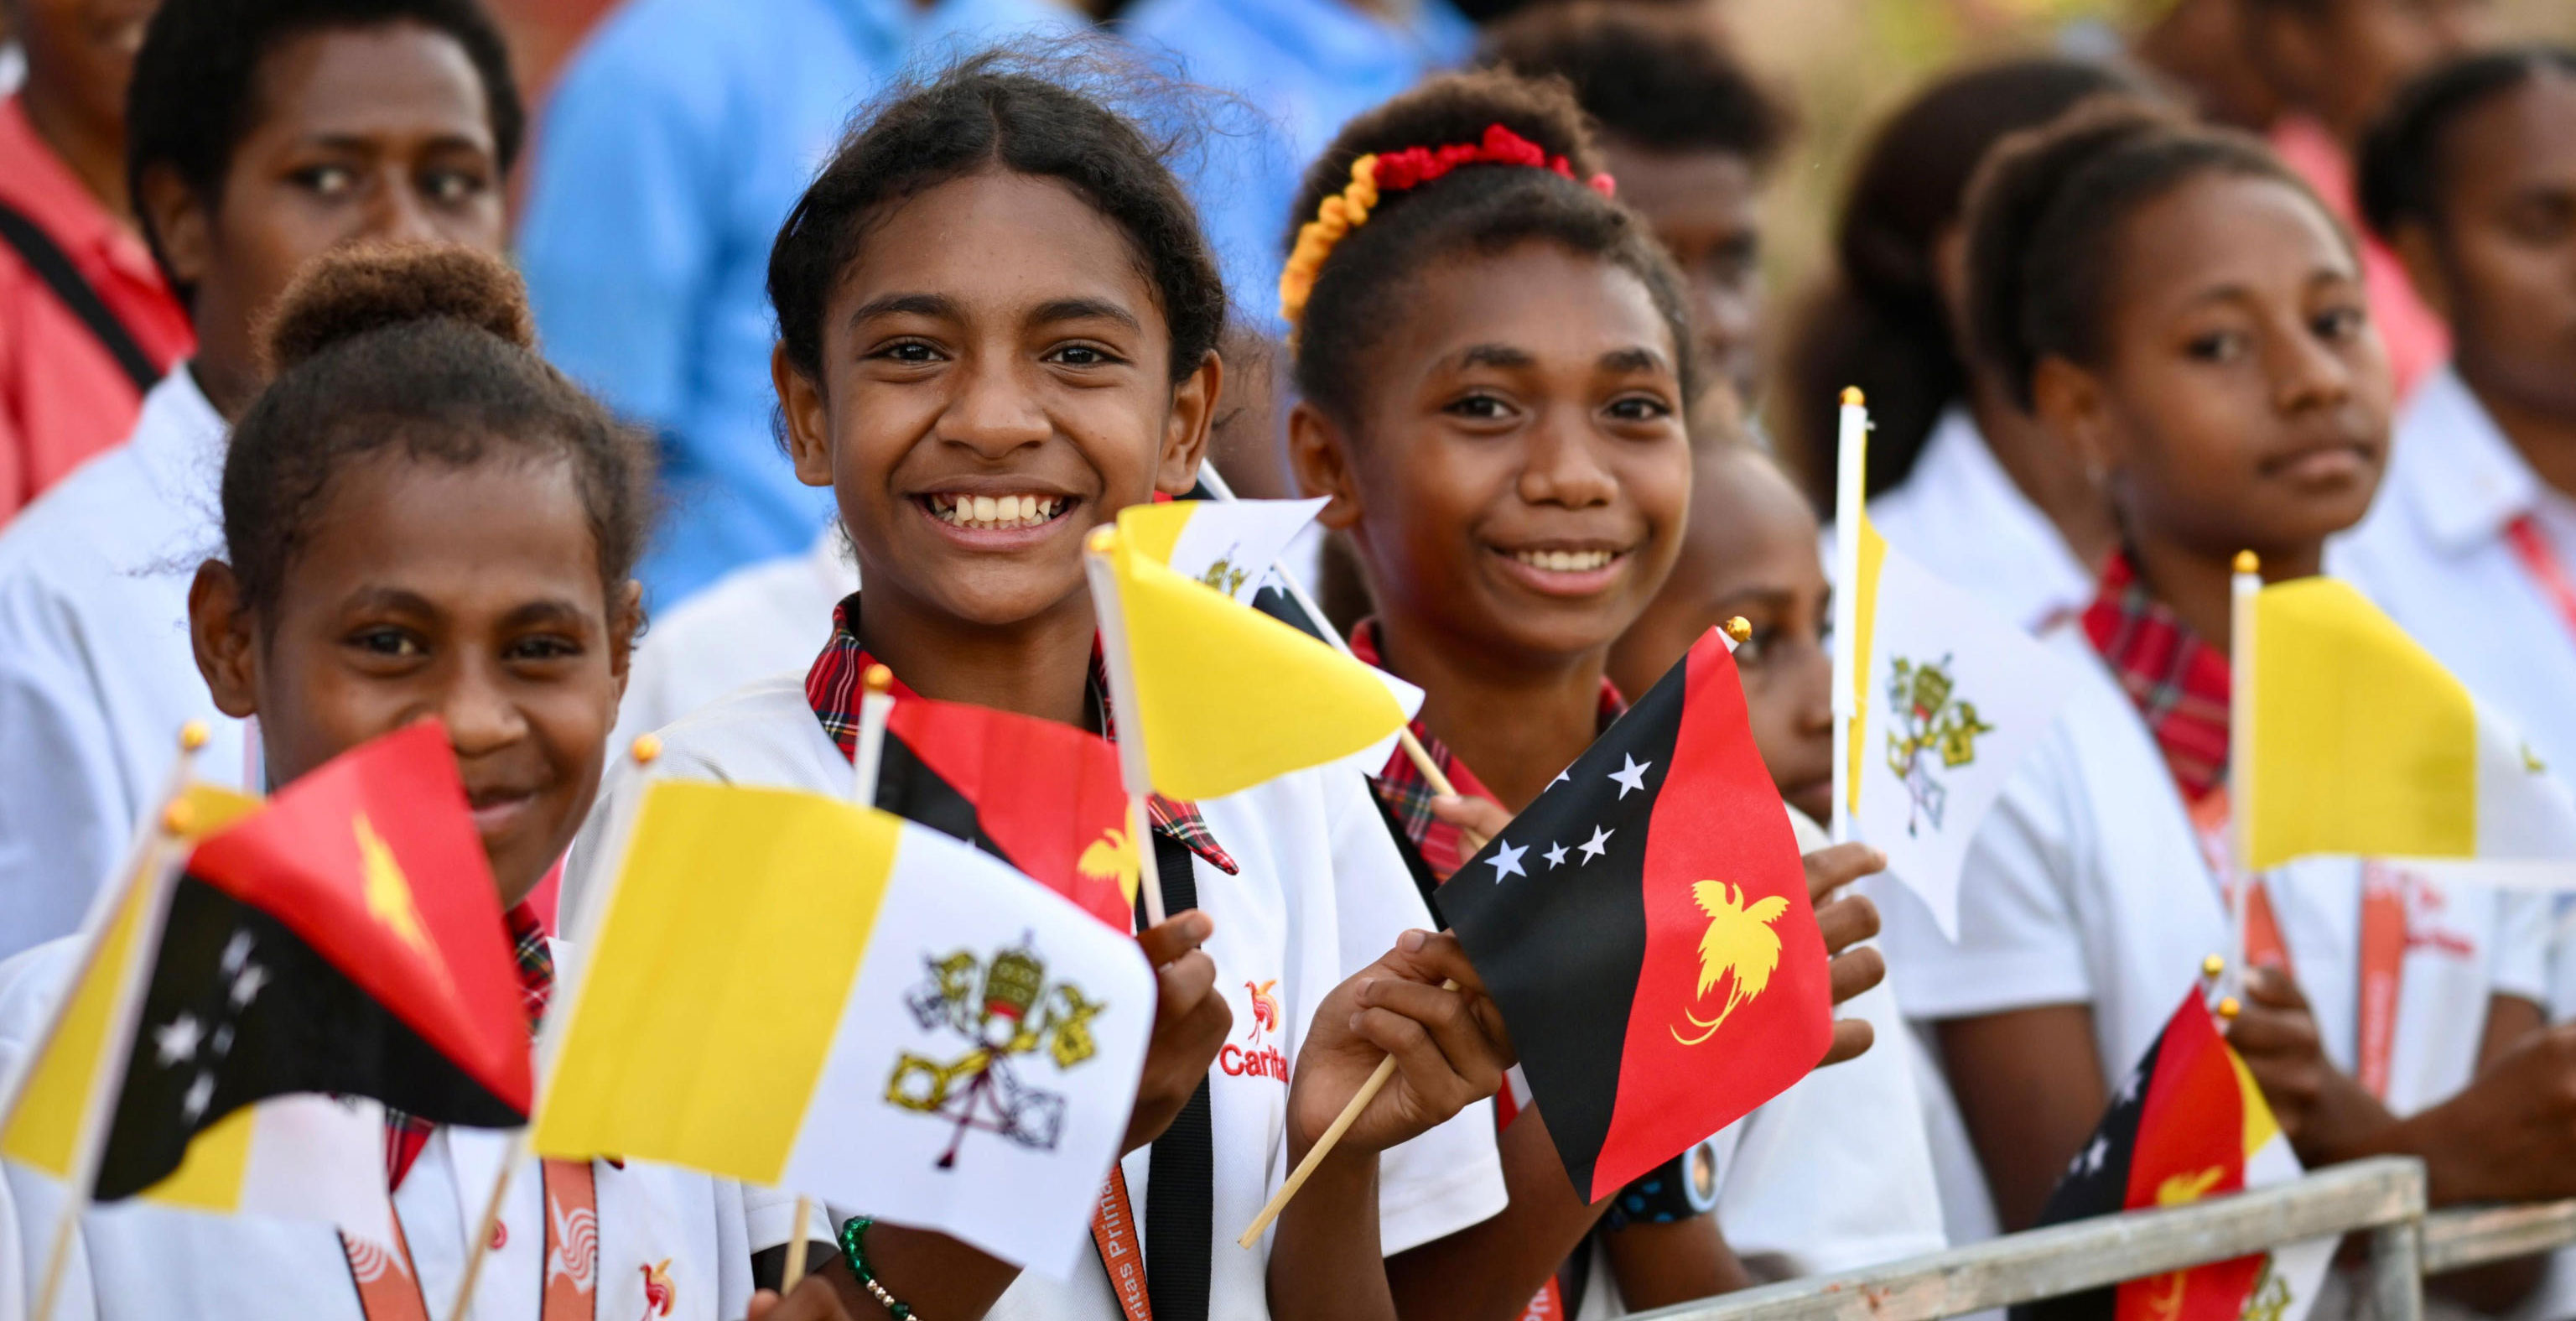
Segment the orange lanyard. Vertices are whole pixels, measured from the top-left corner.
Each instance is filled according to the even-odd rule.
[[[595,1173],[591,1163],[548,1159],[542,1163],[542,1200],[545,1212],[541,1319],[545,1321],[595,1321],[599,1271]],[[395,1242],[390,1248],[340,1235],[365,1321],[428,1321],[428,1310],[397,1214],[393,1221]],[[495,1248],[506,1231],[501,1222],[494,1223]]]
[[[1126,1321],[1152,1321],[1152,1310],[1135,1218],[1122,1166],[1114,1164],[1102,1190],[1092,1227],[1097,1251]]]
[[[2576,584],[2554,551],[2535,517],[2526,513],[2515,518],[2506,526],[2506,539],[2516,558],[2540,590],[2551,602],[2572,634],[2576,634]]]
[[[2406,943],[2407,915],[2402,885],[2396,872],[2375,860],[2364,861],[2359,932],[2356,1077],[2373,1096],[2384,1099],[2388,1090]],[[2220,886],[2222,902],[2232,897],[2234,884],[2248,883],[2245,957],[2249,966],[2274,968],[2295,978],[2295,967],[2261,877],[2240,882],[2227,846],[2228,796],[2223,786],[2192,805],[2191,815],[2205,858]]]

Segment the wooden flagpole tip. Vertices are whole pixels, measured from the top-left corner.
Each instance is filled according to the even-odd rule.
[[[638,765],[648,765],[658,759],[662,751],[662,744],[657,735],[648,733],[638,736],[630,746],[630,755]]]
[[[2235,996],[2221,997],[2215,1011],[2219,1019],[2231,1021],[2238,1017],[2241,1012],[2241,1004]]]
[[[193,753],[201,750],[211,741],[211,728],[207,722],[200,720],[191,720],[183,723],[179,736],[180,747],[184,752]]]
[[[1748,620],[1741,616],[1733,616],[1726,620],[1723,626],[1724,632],[1734,643],[1741,645],[1748,641],[1752,631]]]
[[[1113,526],[1105,525],[1094,529],[1086,536],[1085,543],[1087,549],[1092,553],[1106,555],[1112,552],[1117,544],[1117,532]]]
[[[189,834],[194,824],[194,810],[188,801],[182,799],[169,802],[163,810],[160,824],[164,834],[174,837],[183,837]]]
[[[2212,953],[2204,958],[2201,968],[2204,979],[2217,979],[2225,970],[2225,960],[2220,954]]]
[[[889,668],[882,664],[870,664],[863,673],[862,680],[866,690],[873,694],[883,694],[890,691],[894,679]]]
[[[2249,575],[2259,572],[2260,563],[2258,555],[2249,550],[2240,550],[2234,558],[2233,569],[2236,574]]]
[[[1841,392],[1840,399],[1841,405],[1847,407],[1860,407],[1865,406],[1865,397],[1863,392],[1858,386],[1846,386]]]

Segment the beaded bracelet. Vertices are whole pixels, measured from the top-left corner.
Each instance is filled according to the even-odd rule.
[[[912,1308],[894,1297],[875,1277],[866,1262],[863,1252],[863,1236],[874,1223],[869,1217],[859,1216],[844,1222],[839,1231],[839,1244],[856,1277],[874,1299],[884,1307],[895,1321],[919,1321]]]

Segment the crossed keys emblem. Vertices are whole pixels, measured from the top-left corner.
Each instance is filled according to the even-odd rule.
[[[923,1029],[944,1030],[962,1039],[967,1049],[947,1062],[907,1051],[900,1053],[887,1083],[886,1101],[901,1109],[947,1117],[956,1127],[936,1167],[952,1169],[967,1132],[982,1129],[1034,1150],[1053,1150],[1062,1135],[1066,1102],[1063,1094],[1034,1086],[1024,1074],[1036,1068],[1031,1057],[1043,1054],[1060,1073],[1089,1061],[1097,1050],[1090,1023],[1106,1008],[1069,981],[1047,982],[1045,962],[1027,940],[984,961],[964,949],[940,958],[925,957],[926,979],[906,997],[906,1004]]]
[[[1914,835],[1925,818],[1939,831],[1948,793],[1930,760],[1937,755],[1941,769],[1952,770],[1974,763],[1976,738],[1995,729],[1980,719],[1974,703],[1958,700],[1949,655],[1936,662],[1916,662],[1896,657],[1887,690],[1894,729],[1887,737],[1887,764],[1905,786],[1911,800],[1907,833]]]

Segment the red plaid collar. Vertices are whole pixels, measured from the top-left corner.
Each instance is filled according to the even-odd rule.
[[[523,902],[505,912],[505,923],[512,941],[523,1006],[532,1039],[541,1025],[555,982],[554,962],[544,925],[531,904]],[[387,1115],[386,1173],[389,1189],[398,1189],[436,1127],[429,1121],[388,1108]]]
[[[2170,772],[2189,801],[2197,802],[2224,784],[2229,748],[2229,715],[2232,677],[2228,658],[2196,635],[2139,580],[2125,551],[2110,556],[2092,603],[2081,616],[2084,631],[2138,709],[2161,750]]]
[[[861,595],[853,592],[835,607],[833,633],[808,671],[805,688],[811,710],[845,757],[854,757],[865,671],[876,662],[856,637]],[[1151,794],[1146,802],[1154,827],[1228,875],[1239,874],[1239,865],[1215,838],[1196,804]],[[1102,735],[1114,743],[1117,737],[1104,658],[1095,639],[1092,656],[1091,697],[1101,715]],[[919,695],[897,676],[890,691],[899,698]]]
[[[1472,856],[1461,829],[1431,815],[1430,802],[1437,792],[1400,746],[1371,781],[1380,798],[1403,829],[1436,879],[1443,882]],[[1417,716],[1410,728],[1431,758],[1462,796],[1480,797],[1500,804],[1497,797]],[[1359,622],[1349,640],[1354,657],[1384,669],[1377,621],[1373,617]],[[1605,730],[1628,709],[1624,698],[1606,676],[1602,681],[1597,729]]]

